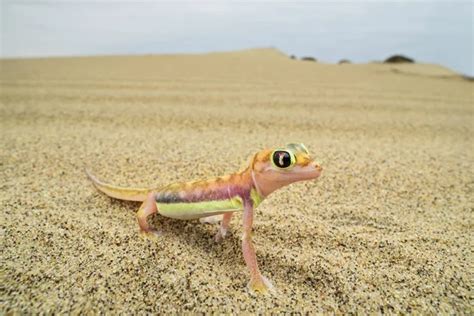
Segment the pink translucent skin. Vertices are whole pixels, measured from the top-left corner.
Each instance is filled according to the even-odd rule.
[[[229,228],[230,222],[233,215],[233,213],[225,213],[222,218],[222,221],[219,229],[215,237],[215,241],[217,242],[221,242],[226,236],[227,232]]]
[[[137,213],[137,219],[140,229],[143,234],[157,234],[157,231],[155,229],[151,228],[147,222],[147,217],[157,212],[157,206],[155,200],[155,193],[152,192],[147,195],[147,197],[145,200],[142,204]]]
[[[321,173],[322,169],[316,162],[311,162],[305,167],[297,166],[288,171],[282,171],[274,169],[271,165],[266,166],[259,172],[253,171],[253,181],[260,194],[265,197],[276,190],[282,187],[298,181],[310,180],[318,178]],[[244,203],[243,226],[242,249],[245,261],[250,273],[250,280],[248,287],[252,294],[259,293],[261,294],[274,293],[275,289],[269,280],[262,276],[257,263],[255,251],[252,241],[251,234],[253,222],[253,216],[254,210],[251,202]]]
[[[255,184],[261,194],[266,197],[271,193],[280,188],[295,182],[315,179],[319,177],[322,171],[321,166],[315,162],[311,162],[306,166],[302,167],[298,166],[293,167],[290,171],[279,171],[274,169],[270,166],[266,167],[263,171],[254,173]]]

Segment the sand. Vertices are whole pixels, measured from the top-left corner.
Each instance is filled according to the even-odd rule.
[[[473,83],[440,66],[424,64],[407,65],[355,64],[333,65],[293,60],[273,49],[198,55],[181,55],[1,60],[0,144],[1,204],[1,313],[66,312],[256,312],[289,311],[380,313],[473,314],[473,208],[474,204]],[[88,166],[97,176],[119,185],[141,186],[212,177],[235,171],[244,165],[250,155],[261,148],[279,146],[289,142],[303,142],[325,168],[319,181],[294,184],[274,193],[257,209],[254,227],[254,239],[261,270],[275,285],[279,294],[268,297],[251,297],[246,290],[248,275],[240,250],[241,216],[233,217],[231,234],[221,245],[212,241],[217,226],[155,217],[150,222],[163,231],[159,241],[141,239],[135,219],[136,203],[113,200],[95,191],[82,170]]]

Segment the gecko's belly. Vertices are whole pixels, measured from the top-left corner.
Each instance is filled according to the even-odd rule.
[[[233,197],[235,198],[224,200],[219,200],[195,202],[190,203],[180,202],[165,203],[157,202],[158,213],[163,216],[171,218],[187,220],[190,219],[194,219],[227,213],[230,212],[243,211],[243,205],[241,197]]]

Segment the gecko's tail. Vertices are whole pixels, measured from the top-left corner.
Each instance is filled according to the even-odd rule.
[[[120,187],[109,184],[104,182],[100,180],[96,177],[87,169],[85,169],[86,174],[93,183],[96,188],[100,191],[104,193],[108,196],[117,199],[131,201],[139,201],[141,202],[145,200],[149,192],[154,190],[150,188],[132,188]]]

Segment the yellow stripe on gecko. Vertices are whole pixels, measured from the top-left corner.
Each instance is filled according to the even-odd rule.
[[[231,199],[212,201],[208,201],[189,203],[157,203],[158,213],[166,217],[178,219],[194,219],[227,213],[230,212],[243,211],[243,203],[241,197],[235,197]]]

